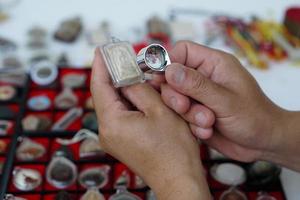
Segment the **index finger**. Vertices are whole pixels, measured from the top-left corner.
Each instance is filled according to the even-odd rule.
[[[116,89],[112,84],[109,74],[104,62],[100,51],[98,47],[95,51],[95,55],[93,63],[91,79],[91,91],[94,105],[98,118],[102,119],[105,116],[109,114],[118,114],[118,110],[120,113],[120,111],[127,110],[126,106],[125,106],[120,97]]]
[[[185,66],[190,67],[196,69],[202,73],[205,77],[209,77],[211,74],[218,61],[216,58],[218,57],[217,55],[219,51],[190,41],[179,41],[169,53],[172,63],[179,63]]]

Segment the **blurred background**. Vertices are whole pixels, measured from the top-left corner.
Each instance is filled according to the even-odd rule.
[[[149,35],[147,23],[151,18],[156,17],[168,24],[163,30],[158,26],[158,31],[165,31],[171,44],[180,39],[190,39],[203,44],[235,53],[256,77],[265,91],[269,94],[270,98],[279,103],[284,107],[291,109],[299,109],[299,100],[300,95],[294,87],[300,84],[298,76],[299,63],[286,57],[285,53],[266,57],[266,53],[273,54],[267,47],[263,52],[254,50],[255,57],[257,53],[257,59],[262,60],[263,64],[253,59],[247,59],[247,44],[240,48],[238,38],[234,38],[232,44],[227,44],[233,37],[223,33],[220,29],[222,22],[216,25],[217,20],[215,16],[227,16],[233,18],[224,20],[234,20],[239,17],[244,23],[249,24],[253,17],[272,23],[284,23],[286,8],[299,5],[296,0],[282,0],[278,1],[266,0],[259,2],[230,0],[226,1],[219,1],[215,0],[205,1],[188,0],[184,1],[175,0],[151,1],[152,2],[130,0],[126,1],[113,0],[109,1],[73,1],[69,0],[63,1],[56,0],[48,1],[33,0],[29,1],[15,0],[2,0],[0,5],[3,15],[7,15],[8,19],[2,19],[0,26],[0,36],[13,41],[18,47],[14,52],[23,63],[27,63],[36,52],[34,48],[27,47],[32,39],[39,37],[29,33],[33,28],[41,28],[46,34],[42,42],[46,48],[41,48],[51,59],[55,60],[63,53],[67,54],[70,63],[74,66],[88,66],[91,61],[95,44],[90,45],[92,39],[96,43],[103,42],[107,33],[122,40],[127,40],[137,45],[142,45]],[[65,20],[70,19],[80,17],[83,29],[73,42],[67,43],[54,39],[55,32],[59,29],[59,25]],[[254,32],[261,34],[265,30],[269,30],[272,25],[264,24],[260,30]],[[255,70],[260,68],[269,68],[266,70]],[[268,37],[265,46],[269,46]],[[265,31],[265,35],[271,34]],[[29,64],[24,66],[28,68]],[[100,36],[96,37],[99,32]],[[94,37],[90,35],[94,33]]]
[[[251,1],[229,0],[161,0],[142,1],[138,0],[75,0],[0,0],[0,82],[15,72],[30,72],[31,65],[38,59],[47,59],[56,64],[78,68],[90,68],[94,50],[97,45],[105,43],[113,36],[132,43],[136,51],[152,42],[158,42],[170,49],[177,40],[186,39],[235,54],[243,64],[257,80],[264,91],[275,103],[287,109],[294,110],[300,110],[300,27],[299,0],[273,0]],[[294,200],[299,199],[300,174],[284,169],[281,175],[281,179],[288,199]]]

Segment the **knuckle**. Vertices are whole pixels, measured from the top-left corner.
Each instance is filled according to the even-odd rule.
[[[214,57],[213,62],[215,66],[220,65],[222,63],[224,66],[232,68],[230,67],[233,67],[235,65],[239,65],[240,63],[239,61],[233,54],[222,51],[216,51],[214,55]]]
[[[176,42],[175,47],[176,48],[180,48],[178,49],[184,48],[188,48],[191,44],[195,43],[188,40],[180,40]]]
[[[191,85],[190,89],[193,91],[202,91],[206,89],[206,83],[205,78],[202,77],[202,76],[195,74],[193,74],[191,80]]]
[[[180,40],[176,42],[175,46],[178,47],[184,46],[188,43],[190,42],[186,40]]]
[[[241,64],[240,63],[238,59],[232,54],[227,53],[227,55],[228,61],[237,65]]]
[[[168,110],[165,106],[161,105],[162,106],[156,106],[155,110],[155,114],[158,116],[166,116],[166,115],[168,111]]]
[[[235,62],[239,60],[233,55],[233,54],[221,51],[220,52],[220,57],[224,59],[223,60],[225,59],[231,61],[231,62]]]
[[[154,117],[166,116],[167,111],[168,113],[168,108],[162,103],[160,104],[158,104],[150,106],[144,109],[147,110],[148,115]]]
[[[221,58],[228,58],[232,56],[232,54],[226,52],[221,50],[217,50],[216,53],[217,56]]]
[[[218,50],[214,50],[216,51],[211,52],[211,54],[207,57],[209,61],[212,65],[216,67],[217,66],[218,66],[224,62],[225,59],[226,61],[226,57],[225,52]]]

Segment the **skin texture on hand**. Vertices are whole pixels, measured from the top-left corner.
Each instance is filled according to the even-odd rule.
[[[284,121],[285,111],[277,106],[266,97],[253,77],[241,65],[237,59],[233,56],[224,52],[205,47],[188,41],[184,41],[178,43],[170,53],[172,64],[168,66],[165,75],[165,81],[161,76],[150,83],[156,88],[161,87],[161,96],[165,103],[189,122],[192,132],[201,139],[205,139],[206,143],[220,152],[236,160],[249,162],[259,159],[266,159],[265,155],[278,149],[282,135],[282,129],[277,127]]]
[[[159,199],[165,200],[172,199],[210,199],[210,195],[206,181],[202,171],[202,167],[199,152],[199,146],[196,140],[191,133],[188,124],[177,114],[163,103],[159,93],[148,84],[138,84],[117,90],[112,86],[110,78],[98,49],[96,49],[92,72],[91,89],[94,105],[100,126],[99,131],[100,143],[104,150],[122,162],[126,164],[136,173],[141,176],[157,195]]]
[[[282,114],[283,118],[282,122],[278,126],[277,132],[279,132],[282,136],[278,142],[278,144],[273,151],[266,151],[263,156],[263,159],[271,161],[287,167],[300,172],[300,155],[299,157],[300,149],[299,147],[300,143],[300,112],[290,111],[284,111]]]

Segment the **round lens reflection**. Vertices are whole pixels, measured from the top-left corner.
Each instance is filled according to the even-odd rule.
[[[145,60],[148,65],[155,69],[159,69],[165,66],[166,65],[165,52],[165,50],[160,46],[156,45],[148,48],[145,54]]]

